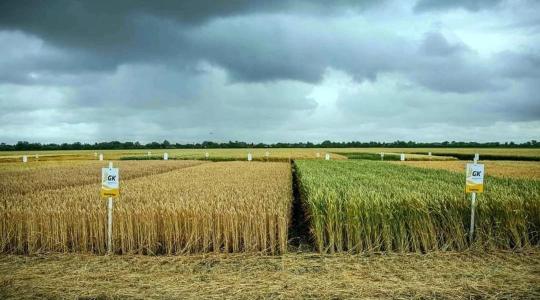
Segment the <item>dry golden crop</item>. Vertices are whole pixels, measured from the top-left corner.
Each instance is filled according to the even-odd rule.
[[[247,154],[251,152],[253,161],[288,161],[296,159],[324,159],[326,153],[330,153],[332,160],[342,160],[347,158],[326,148],[236,148],[234,149],[143,149],[121,150],[78,150],[26,152],[21,151],[17,152],[0,152],[0,163],[13,162],[22,162],[22,156],[26,154],[29,162],[42,161],[52,161],[97,160],[97,153],[103,154],[105,160],[132,159],[143,159],[150,158],[158,160],[163,158],[163,153],[168,153],[169,159],[187,159],[206,160],[206,153],[210,154],[207,159],[219,161],[238,160],[243,161],[247,160]],[[39,158],[35,158],[35,154],[39,154]],[[150,157],[147,155],[150,151]]]
[[[193,252],[286,251],[288,226],[292,193],[290,165],[282,163],[231,162],[227,163],[209,163],[154,175],[140,177],[121,181],[121,198],[115,201],[113,217],[114,252],[150,254],[163,253],[171,254]],[[92,183],[78,186],[39,190],[26,194],[14,193],[3,195],[0,210],[0,252],[20,253],[59,252],[81,252],[104,253],[106,249],[106,201],[99,198],[99,184]],[[136,162],[143,169],[150,169],[148,162]]]
[[[534,162],[520,161],[481,161],[479,162],[485,164],[486,171],[488,175],[496,177],[514,178],[531,179],[540,180],[540,162],[532,161]],[[464,173],[467,161],[406,161],[404,162],[392,162],[394,163],[417,167],[436,169],[442,169]]]
[[[0,195],[25,194],[37,191],[57,189],[61,188],[95,183],[99,183],[101,179],[101,168],[106,167],[109,163],[102,161],[60,161],[56,162],[48,161],[47,162],[11,163],[4,163],[0,164]],[[115,167],[120,167],[122,170],[122,179],[131,179],[143,176],[162,173],[190,166],[201,164],[201,162],[195,161],[154,161],[143,163],[131,161],[120,161],[115,163]]]

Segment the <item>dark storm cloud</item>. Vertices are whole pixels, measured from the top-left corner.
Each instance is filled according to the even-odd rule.
[[[188,67],[199,60],[208,60],[230,69],[232,76],[238,79],[251,81],[293,78],[308,81],[317,81],[327,64],[316,64],[312,67],[294,65],[289,67],[287,59],[294,58],[301,53],[278,53],[273,57],[273,53],[279,46],[271,35],[265,35],[272,24],[263,25],[259,28],[252,28],[251,24],[245,24],[246,28],[227,28],[235,31],[229,33],[214,27],[215,33],[203,31],[204,25],[214,19],[223,19],[228,17],[282,12],[325,16],[363,9],[381,1],[339,1],[330,3],[326,1],[171,1],[4,1],[0,3],[0,29],[21,31],[40,38],[62,58],[40,57],[40,61],[27,61],[28,68],[11,68],[7,65],[3,70],[8,70],[12,81],[20,82],[25,80],[25,74],[20,74],[29,69],[37,70],[46,69],[53,72],[112,71],[119,65],[127,63],[158,62]],[[253,54],[265,49],[256,47],[261,42],[272,48],[266,53]],[[212,40],[205,40],[196,34],[204,34]],[[303,33],[299,32],[300,36],[291,38],[301,38]],[[242,57],[241,50],[247,53]]]
[[[493,79],[497,75],[462,42],[449,42],[441,33],[433,32],[426,34],[420,44],[395,34],[385,33],[382,37],[365,29],[351,30],[351,25],[342,22],[332,14],[368,7],[373,1],[355,2],[341,1],[335,6],[323,1],[254,1],[227,1],[212,5],[203,1],[160,2],[148,1],[133,2],[67,1],[1,2],[0,27],[16,30],[35,35],[44,41],[41,48],[47,50],[45,54],[5,59],[0,76],[3,81],[28,84],[43,83],[52,78],[66,80],[58,75],[91,72],[114,72],[121,64],[164,64],[184,70],[194,70],[199,62],[206,61],[226,69],[231,80],[241,82],[260,82],[280,80],[295,80],[311,83],[319,83],[327,67],[342,70],[359,82],[366,80],[376,80],[378,75],[384,72],[403,72],[418,83],[430,89],[446,92],[466,93],[496,88]],[[330,16],[325,22],[321,22],[321,16]],[[30,72],[43,76],[29,77]]]
[[[452,9],[460,8],[465,9],[471,11],[478,11],[484,9],[488,9],[493,8],[503,2],[503,0],[419,0],[414,7],[415,11],[421,12],[426,11],[432,11]]]
[[[199,25],[211,19],[243,15],[280,12],[305,12],[326,15],[349,9],[357,10],[381,1],[309,1],[305,0],[285,1],[264,1],[260,0],[218,1],[205,0],[189,1],[149,1],[141,0],[93,1],[75,1],[65,0],[43,1],[8,0],[0,2],[0,27],[7,29],[21,30],[38,36],[57,45],[85,48],[93,48],[99,50],[113,50],[124,49],[140,39],[141,29],[137,27],[137,20],[142,17],[152,17],[178,23],[182,26],[192,26]],[[158,30],[151,34],[161,34]]]
[[[527,1],[357,1],[126,1],[58,1],[0,1],[0,141],[12,142],[27,136],[47,141],[86,139],[91,142],[106,139],[172,140],[197,141],[204,139],[251,139],[267,141],[310,139],[377,139],[437,137],[445,140],[449,131],[465,137],[470,126],[486,126],[497,140],[500,129],[509,124],[525,130],[521,137],[537,136],[540,112],[539,57],[537,26],[538,4],[531,9]]]

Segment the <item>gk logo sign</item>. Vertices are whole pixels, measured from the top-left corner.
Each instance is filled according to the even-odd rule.
[[[119,194],[119,168],[102,168],[102,178],[101,197],[117,197]]]
[[[480,164],[468,163],[466,171],[466,192],[468,193],[475,192],[479,193],[483,192],[484,167],[484,165]]]

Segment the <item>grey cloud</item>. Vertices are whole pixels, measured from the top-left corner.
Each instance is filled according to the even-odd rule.
[[[406,91],[394,87],[386,81],[376,84],[376,90],[382,90],[376,93],[366,92],[361,88],[353,93],[343,94],[338,100],[338,106],[345,120],[351,122],[364,123],[384,121],[386,127],[420,128],[442,123],[451,126],[486,126],[498,122],[525,122],[540,121],[540,99],[535,94],[539,89],[533,85],[526,84],[509,91],[495,91],[478,95],[464,97],[459,94],[452,94],[438,95],[418,88]]]
[[[499,70],[504,76],[517,79],[534,78],[540,81],[540,50],[535,53],[533,52],[519,53],[507,51],[498,54],[496,58],[499,63]]]
[[[425,54],[429,56],[443,56],[458,55],[471,50],[468,47],[462,43],[456,43],[452,44],[439,32],[429,32],[425,34],[425,35],[420,47],[420,51]]]
[[[113,72],[123,64],[143,63],[166,64],[182,70],[193,70],[199,62],[205,61],[226,69],[231,80],[238,82],[263,82],[277,80],[295,80],[311,83],[318,83],[327,68],[340,69],[350,74],[359,82],[366,80],[376,80],[378,75],[385,72],[402,72],[428,88],[445,92],[468,93],[497,87],[492,81],[491,70],[477,60],[474,53],[463,43],[448,41],[442,34],[435,32],[427,33],[419,46],[413,41],[389,32],[383,32],[383,38],[366,30],[350,30],[354,23],[354,17],[351,24],[344,23],[335,18],[323,19],[311,16],[295,16],[284,14],[260,14],[211,19],[220,14],[228,15],[227,9],[231,9],[231,15],[254,11],[263,12],[283,9],[284,4],[268,5],[245,4],[248,8],[227,7],[208,12],[202,10],[200,19],[208,20],[203,24],[185,25],[182,15],[188,4],[177,4],[186,6],[178,10],[176,18],[165,19],[156,17],[161,14],[173,14],[175,9],[161,10],[158,5],[134,17],[140,7],[123,6],[115,3],[105,14],[97,14],[98,18],[105,18],[94,27],[93,12],[105,10],[95,2],[68,2],[68,17],[82,16],[74,26],[61,30],[61,25],[51,22],[52,29],[47,29],[47,23],[29,31],[47,31],[39,36],[55,35],[43,42],[45,49],[50,49],[51,56],[25,57],[23,62],[8,63],[0,74],[7,81],[31,83],[36,82],[42,83],[49,78],[59,78],[64,73],[99,72]],[[28,78],[28,73],[37,71],[44,73],[42,79]],[[300,0],[289,5],[303,7],[308,5]],[[68,39],[68,43],[55,42],[55,38]],[[59,47],[75,43],[75,48]],[[88,28],[89,33],[81,34],[84,28]],[[325,4],[309,4],[324,8]],[[118,16],[112,23],[106,20]]]
[[[217,1],[206,0],[188,1],[147,1],[143,0],[87,1],[53,0],[55,1],[7,0],[0,3],[0,27],[8,29],[19,29],[39,36],[56,44],[74,47],[86,47],[98,49],[120,47],[138,38],[138,32],[134,26],[135,20],[141,17],[149,16],[181,23],[186,26],[198,25],[215,18],[223,18],[240,15],[282,12],[306,12],[326,15],[349,9],[359,10],[381,2],[372,0],[356,1],[344,0],[331,2],[321,1],[296,0],[292,1],[265,1],[261,0]]]
[[[495,7],[503,2],[503,0],[420,0],[415,4],[414,10],[418,12],[444,10],[462,8],[471,11],[478,11],[484,9],[494,8]]]
[[[419,53],[424,55],[418,55],[418,60],[412,64],[410,72],[410,77],[422,85],[433,90],[445,92],[468,93],[501,88],[500,84],[496,84],[494,80],[497,76],[496,72],[490,66],[491,62],[482,59],[466,45],[460,41],[450,42],[439,32],[428,32],[424,36],[419,48]]]
[[[196,65],[203,60],[226,70],[229,77],[234,82],[265,82],[277,80],[294,80],[310,83],[319,83],[327,67],[345,71],[359,82],[366,80],[376,80],[378,75],[385,72],[400,72],[427,88],[444,92],[468,93],[498,88],[502,88],[502,84],[493,82],[498,76],[490,66],[492,62],[482,59],[466,45],[459,41],[449,41],[439,32],[428,31],[419,44],[390,33],[383,40],[364,30],[351,32],[349,24],[320,22],[317,18],[304,17],[300,19],[287,16],[259,15],[255,17],[239,17],[213,21],[203,26],[179,30],[174,23],[152,18],[141,18],[138,25],[141,32],[149,28],[154,29],[141,35],[139,41],[134,41],[132,49],[125,52],[105,53],[54,48],[45,43],[41,47],[40,56],[26,56],[19,59],[5,58],[6,63],[0,75],[5,80],[25,83],[69,80],[69,76],[60,75],[90,71],[97,72],[101,71],[114,72],[120,64],[140,63],[151,64],[165,64],[183,71],[197,72]],[[40,78],[28,78],[30,72],[42,72]]]
[[[0,5],[0,29],[19,31],[42,40],[47,48],[55,50],[55,57],[40,56],[38,60],[29,59],[26,68],[5,67],[4,79],[9,81],[31,83],[26,77],[29,71],[46,70],[53,73],[77,73],[83,70],[94,72],[115,70],[119,65],[133,63],[169,63],[188,69],[202,59],[217,63],[230,69],[232,77],[242,80],[266,80],[296,78],[312,82],[318,80],[326,65],[319,63],[311,67],[307,64],[288,66],[291,59],[297,59],[301,53],[293,53],[294,49],[288,48],[291,52],[284,55],[284,51],[273,55],[280,41],[267,41],[265,47],[269,47],[268,52],[256,45],[273,36],[258,35],[256,27],[250,32],[251,23],[240,29],[230,28],[234,32],[229,33],[215,29],[215,33],[208,32],[206,36],[216,40],[193,39],[194,34],[199,34],[208,22],[229,17],[272,13],[301,14],[314,14],[318,16],[331,16],[351,10],[362,10],[380,1],[341,1],[329,3],[325,1],[230,1],[216,3],[212,1],[181,1],[177,2],[163,1],[57,1],[49,2],[23,1],[3,1]],[[252,35],[248,45],[242,44],[242,35]],[[245,59],[238,59],[243,46],[248,48]],[[298,32],[299,36],[294,38],[301,38],[303,32]],[[276,24],[265,24],[269,28]],[[224,33],[226,37],[215,37]],[[286,69],[289,74],[281,74]],[[297,47],[300,52],[304,47]],[[269,29],[259,28],[264,31]]]
[[[86,107],[90,109],[104,109],[121,118],[141,114],[139,122],[146,122],[155,126],[173,129],[187,128],[194,126],[206,127],[211,131],[217,128],[241,128],[245,126],[254,130],[283,123],[296,113],[316,109],[317,103],[306,97],[312,86],[298,82],[280,81],[269,83],[232,84],[227,82],[226,74],[222,70],[203,66],[204,71],[195,76],[166,66],[144,65],[131,65],[120,68],[115,74],[106,77],[92,85],[78,89],[78,93],[71,98],[78,102],[78,107]],[[104,114],[86,117],[88,121],[100,124],[104,120],[95,120]]]

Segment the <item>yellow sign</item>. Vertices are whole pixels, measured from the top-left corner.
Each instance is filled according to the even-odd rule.
[[[468,163],[466,169],[466,193],[482,193],[484,189],[483,183],[484,175],[484,165],[480,164]]]
[[[102,168],[102,178],[101,197],[119,197],[119,172],[118,168]]]

